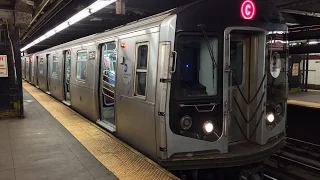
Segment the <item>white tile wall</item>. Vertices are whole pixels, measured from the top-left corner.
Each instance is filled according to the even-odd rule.
[[[308,84],[313,84],[320,85],[320,59],[318,60],[309,60],[309,64],[308,68],[309,66],[308,80]],[[301,61],[301,70],[302,68],[303,63]]]

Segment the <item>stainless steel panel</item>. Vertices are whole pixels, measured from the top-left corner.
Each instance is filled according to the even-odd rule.
[[[63,56],[62,51],[54,51],[56,52],[52,52],[50,68],[50,94],[57,99],[61,101],[65,100],[64,99],[63,78],[62,80],[63,74],[62,66],[63,60]],[[52,71],[53,65],[53,55],[57,56],[58,60],[58,69],[57,73],[53,75]]]
[[[36,73],[35,74],[36,69],[35,64],[36,66],[35,57],[33,56],[32,55],[30,61],[31,59],[31,70],[30,68],[31,72],[31,84],[35,85],[36,75],[35,77]]]
[[[34,55],[35,67],[34,71],[35,75],[34,73],[35,78],[34,76],[35,80],[35,81],[34,85],[37,86],[38,86],[38,64],[39,60],[38,62],[38,56]]]
[[[80,48],[75,48],[71,50],[71,75],[70,84],[71,100],[71,104],[73,108],[74,108],[83,115],[89,118],[90,120],[95,121],[97,120],[99,116],[98,111],[99,113],[98,107],[99,109],[99,102],[97,102],[96,93],[97,88],[95,86],[97,79],[96,73],[97,69],[98,57],[97,53],[98,49],[96,45],[93,45]],[[87,51],[89,56],[89,52],[94,52],[95,57],[88,60],[87,62],[86,77],[86,81],[80,81],[76,79],[76,75],[77,53],[79,51]]]
[[[31,79],[29,78],[31,77],[30,74],[30,66],[31,68],[29,57],[26,57],[26,66],[25,70],[26,68],[25,74],[26,72],[26,80],[30,82]]]
[[[83,86],[72,83],[70,85],[70,91],[72,92],[71,99],[71,107],[81,114],[86,117],[92,121],[96,121],[98,118],[97,114],[96,113],[96,109],[94,94],[95,94],[93,89]]]
[[[116,94],[116,102],[115,100],[117,133],[119,137],[130,143],[132,145],[139,150],[149,155],[154,158],[156,158],[156,141],[154,111],[155,96],[156,84],[158,51],[159,37],[159,33],[151,33],[147,30],[145,35],[136,36],[135,33],[141,33],[137,32],[131,34],[130,38],[120,39],[120,44],[125,42],[126,48],[119,48],[118,59]],[[136,44],[140,42],[149,42],[149,56],[147,80],[146,98],[145,99],[134,97],[134,85],[136,61],[135,56]],[[125,72],[124,64],[120,64],[123,57],[127,68]]]
[[[48,91],[47,82],[47,63],[46,59],[45,54],[41,54],[43,55],[39,55],[39,61],[40,61],[39,63],[38,74],[39,72],[38,76],[39,88],[44,91]],[[40,67],[40,65],[43,69],[41,71]],[[43,63],[41,66],[40,63]]]
[[[169,102],[167,98],[170,93],[170,83],[160,83],[160,78],[171,79],[171,75],[168,71],[172,64],[170,56],[172,51],[174,47],[175,35],[176,30],[175,29],[177,15],[172,15],[164,19],[160,26],[160,30],[159,37],[160,41],[159,44],[159,48],[164,48],[163,50],[159,50],[158,65],[158,73],[156,81],[157,83],[156,93],[155,116],[156,134],[157,148],[156,146],[157,154],[158,159],[167,159],[167,153],[164,149],[168,149],[167,142],[168,141],[167,136],[167,121],[169,121],[168,116],[159,116],[157,112],[162,112],[168,115],[169,113],[166,108],[167,108]],[[160,148],[163,149],[161,152]]]

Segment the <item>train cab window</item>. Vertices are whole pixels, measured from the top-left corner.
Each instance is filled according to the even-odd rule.
[[[77,80],[84,81],[86,80],[87,72],[87,65],[88,55],[87,51],[79,51],[77,54],[77,62],[76,67],[77,71],[76,72],[76,76]]]
[[[59,67],[58,66],[58,56],[57,55],[53,55],[52,66],[52,76],[50,77],[55,78],[57,78],[58,74]]]
[[[43,58],[40,58],[39,67],[39,74],[43,75],[44,69],[44,62]]]
[[[210,37],[206,39],[201,35],[196,35],[190,36],[183,35],[178,38],[177,45],[177,67],[175,75],[175,80],[178,81],[175,86],[178,88],[174,88],[176,98],[181,99],[187,98],[200,97],[213,96],[217,94],[217,69],[215,64],[217,64],[218,52],[218,39],[216,38]],[[212,49],[213,57],[211,57],[208,45],[208,41]]]
[[[149,51],[148,43],[138,43],[136,46],[136,66],[135,85],[135,91],[134,95],[136,96],[140,96],[144,97],[146,96],[147,78],[148,67]]]
[[[243,80],[243,64],[244,46],[244,42],[242,41],[231,41],[230,44],[230,68],[232,71],[234,78],[232,78],[232,86],[241,85]]]

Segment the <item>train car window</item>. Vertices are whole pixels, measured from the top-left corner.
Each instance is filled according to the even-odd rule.
[[[217,72],[217,68],[214,67],[214,59],[217,64],[218,54],[218,39],[214,37],[209,37],[207,40],[200,35],[187,35],[183,35],[178,38],[177,45],[177,71],[175,74],[175,79],[180,82],[176,84],[177,88],[174,89],[175,93],[175,97],[181,99],[197,97],[201,97],[212,96],[217,94],[217,79],[218,81]],[[211,58],[210,52],[207,45],[209,39],[213,52],[213,58]]]
[[[58,56],[57,55],[53,55],[52,68],[52,78],[57,78],[58,74],[59,67],[58,64]]]
[[[44,62],[43,58],[40,59],[39,68],[39,74],[43,75],[44,69]]]
[[[116,43],[114,42],[107,42],[109,43],[105,43],[102,48],[103,51],[102,56],[103,64],[102,62],[103,67],[104,81],[108,82],[109,83],[113,86],[115,86],[115,78],[116,64],[117,56]]]
[[[76,76],[77,80],[84,81],[86,80],[87,72],[87,67],[88,53],[85,51],[79,51],[77,54],[77,62],[76,67],[77,71],[76,72]]]
[[[135,87],[135,91],[134,95],[136,96],[140,96],[144,97],[146,96],[147,78],[148,66],[149,52],[149,48],[147,43],[138,43],[136,47],[136,63]]]
[[[244,42],[242,41],[231,41],[230,44],[230,68],[232,71],[235,78],[232,79],[232,86],[235,86],[236,84],[241,85],[243,80],[243,58],[244,46]]]

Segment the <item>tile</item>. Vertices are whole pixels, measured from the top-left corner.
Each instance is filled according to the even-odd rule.
[[[12,156],[10,151],[2,153],[0,153],[0,171],[8,170],[13,169],[13,165]]]
[[[47,147],[43,147],[30,149],[13,151],[12,152],[13,159],[15,168],[31,166],[32,165],[37,165],[46,163],[50,163],[63,160],[69,160],[77,158],[75,156],[65,144],[61,144],[63,145],[58,145]]]
[[[48,126],[48,124],[44,121],[42,121],[43,117],[42,117],[38,119],[32,118],[34,119],[26,119],[18,121],[13,121],[9,123],[8,124],[8,128],[9,130],[20,129],[27,129],[32,128],[36,129],[41,128],[47,128]]]
[[[110,176],[106,177],[103,177],[95,179],[96,180],[108,180],[119,179],[113,175],[113,177],[108,177]]]
[[[91,155],[90,155],[86,157],[82,156],[83,157],[79,158],[81,162],[84,166],[95,179],[107,177],[106,178],[112,179],[116,179],[112,172],[111,172],[103,165],[94,157]]]
[[[11,151],[11,147],[9,138],[5,139],[1,139],[0,137],[0,153],[7,152],[7,151]]]
[[[0,173],[0,180],[15,180],[15,176],[13,168],[12,170],[2,171]]]
[[[37,136],[41,135],[45,135],[54,134],[55,136],[55,132],[50,128],[46,127],[38,128],[34,128],[30,127],[28,128],[15,129],[11,129],[10,128],[9,133],[10,138],[27,137]]]
[[[62,140],[58,135],[50,134],[42,134],[38,135],[35,135],[31,137],[26,137],[28,138],[23,137],[15,138],[11,139],[11,146],[12,150],[21,150],[35,148],[40,148],[52,146],[65,144]]]
[[[7,127],[7,124],[3,124],[1,125],[0,123],[0,140],[4,140],[9,139],[9,131]]]
[[[72,159],[74,160],[65,161],[61,161],[39,165],[32,166],[24,168],[17,168],[16,171],[16,180],[92,180],[94,179],[90,174],[77,159]]]

